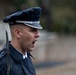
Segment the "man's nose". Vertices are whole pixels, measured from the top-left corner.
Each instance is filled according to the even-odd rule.
[[[40,32],[38,30],[35,35],[36,38],[40,37]]]

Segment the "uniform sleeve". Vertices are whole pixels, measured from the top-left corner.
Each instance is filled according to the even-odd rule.
[[[0,65],[0,75],[1,75],[1,63]]]
[[[0,53],[0,75],[7,75],[6,62],[4,61],[6,61],[5,57],[4,57],[6,53],[5,54],[4,50],[1,50]]]
[[[0,75],[7,75],[6,66],[0,64]]]

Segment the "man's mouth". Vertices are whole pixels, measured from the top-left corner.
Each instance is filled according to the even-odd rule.
[[[32,44],[35,44],[35,41],[33,41]]]
[[[34,45],[37,40],[36,40],[32,42],[32,46],[34,47]]]
[[[35,44],[36,41],[33,41],[32,44]]]

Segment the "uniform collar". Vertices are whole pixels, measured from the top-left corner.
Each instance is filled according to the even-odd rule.
[[[16,60],[18,62],[22,62],[23,60],[27,55],[24,55],[22,54],[18,51],[10,44],[9,46],[10,48],[10,53],[14,60]],[[24,57],[24,58],[23,59],[23,57]]]
[[[24,60],[22,59],[29,58],[30,58],[30,56],[35,59],[31,54],[29,51],[24,55],[23,55],[10,44],[10,41],[9,44],[9,48],[11,57],[18,62],[22,62]],[[6,43],[3,48],[3,49],[7,51],[6,48]],[[7,52],[6,51],[6,53],[7,53]]]
[[[23,55],[23,59],[28,58],[27,53],[27,52],[24,54],[22,54],[18,49],[17,51]],[[10,45],[16,50],[11,44]]]

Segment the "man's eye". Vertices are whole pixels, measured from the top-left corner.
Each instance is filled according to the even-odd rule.
[[[32,32],[36,32],[38,30],[34,29],[31,29]]]

